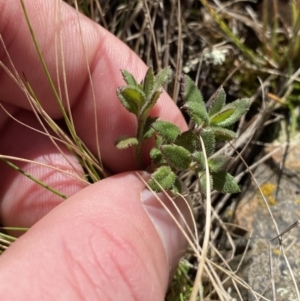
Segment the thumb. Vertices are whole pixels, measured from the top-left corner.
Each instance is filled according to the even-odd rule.
[[[0,299],[19,300],[149,300],[163,300],[168,282],[170,269],[173,269],[186,246],[185,240],[170,216],[151,193],[145,190],[145,186],[137,173],[124,173],[105,179],[82,190],[58,206],[36,224],[25,234],[14,243],[0,258]],[[176,210],[171,209],[182,225],[183,223],[181,216]],[[165,195],[160,198],[171,208],[171,203]],[[183,200],[179,198],[178,203],[180,208],[186,206]],[[19,284],[12,290],[13,283]]]

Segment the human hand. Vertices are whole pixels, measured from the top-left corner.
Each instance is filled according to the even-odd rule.
[[[126,69],[141,79],[147,68],[137,56],[116,38],[85,17],[81,17],[84,43],[87,50],[87,58],[91,71],[97,103],[98,131],[103,164],[116,175],[86,187],[81,183],[63,174],[32,163],[19,163],[23,169],[70,197],[61,204],[61,199],[1,163],[0,186],[0,221],[7,226],[24,226],[32,228],[14,243],[0,258],[0,298],[6,300],[92,300],[163,300],[167,285],[170,271],[175,265],[186,245],[185,240],[167,212],[161,207],[155,197],[149,193],[136,173],[127,171],[135,169],[134,159],[130,150],[121,153],[114,146],[115,138],[125,133],[134,133],[136,125],[133,118],[120,104],[116,96],[116,88],[124,84],[119,69]],[[96,153],[92,96],[88,75],[78,29],[76,12],[70,7],[62,2],[62,26],[64,39],[65,67],[72,113],[77,132],[89,149]],[[58,119],[62,117],[48,84],[32,43],[19,0],[0,0],[0,33],[18,73],[25,74],[47,113],[53,118]],[[49,138],[27,128],[12,120],[4,111],[0,110],[0,153],[56,166],[73,174],[84,172],[74,156],[64,148],[67,158],[61,155]],[[27,0],[25,4],[37,38],[52,77],[56,78],[56,66],[54,52],[55,27],[55,1]],[[24,95],[4,70],[0,67],[0,102],[17,119],[37,129],[41,129]],[[183,130],[187,127],[177,107],[167,95],[163,95],[154,109],[153,114],[176,124]],[[160,196],[182,225],[182,220],[165,195]],[[0,46],[0,60],[11,70],[7,56]],[[182,200],[178,200],[179,207],[187,217],[187,208]],[[75,172],[68,160],[77,168]]]

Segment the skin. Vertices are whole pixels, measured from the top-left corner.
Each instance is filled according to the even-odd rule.
[[[167,288],[169,275],[186,247],[186,242],[174,222],[153,196],[145,190],[145,186],[136,172],[132,151],[118,151],[114,146],[114,139],[123,134],[134,134],[136,129],[134,118],[120,104],[116,96],[116,88],[124,84],[119,69],[126,69],[141,80],[147,68],[134,53],[114,36],[83,16],[80,17],[87,59],[91,72],[97,104],[98,134],[103,162],[114,175],[87,187],[79,181],[55,171],[30,163],[15,162],[25,170],[67,195],[68,199],[64,201],[1,163],[0,168],[0,220],[6,226],[24,226],[32,228],[17,240],[0,258],[0,300],[13,300],[163,300]],[[78,29],[76,12],[66,4],[61,3],[62,25],[68,92],[74,121],[77,132],[89,149],[96,153],[94,122],[94,108],[85,59]],[[0,0],[0,33],[12,61],[20,76],[25,74],[44,108],[52,118],[58,119],[62,117],[48,85],[32,42],[19,0]],[[56,166],[74,174],[83,172],[75,157],[65,148],[66,157],[62,156],[47,137],[28,129],[13,120],[0,108],[0,154],[15,156]],[[37,39],[54,82],[57,77],[55,58],[55,16],[55,0],[27,0],[25,4]],[[4,70],[0,67],[0,102],[15,118],[37,129],[41,129],[24,95]],[[183,130],[188,129],[183,117],[168,95],[164,94],[151,114],[176,124]],[[165,195],[160,196],[182,225],[183,220]],[[0,61],[12,71],[11,66],[4,48],[0,45]],[[183,215],[187,216],[187,209],[182,200],[177,200]],[[75,166],[76,173],[66,159]],[[147,178],[146,173],[139,173],[142,177]],[[60,79],[64,76],[60,70]]]

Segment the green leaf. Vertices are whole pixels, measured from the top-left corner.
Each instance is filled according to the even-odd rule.
[[[154,79],[152,91],[150,94],[151,85],[150,80],[151,82],[151,70],[150,72],[148,68],[149,74],[149,84],[147,88],[148,91],[146,91],[147,95],[147,100],[144,106],[142,107],[141,112],[141,116],[142,118],[148,116],[150,112],[156,103],[158,99],[163,91],[163,87],[165,84],[169,79],[171,75],[171,69],[168,67],[159,72],[154,78]]]
[[[207,178],[205,173],[204,173],[200,175],[199,179],[200,189],[201,193],[205,195],[206,197],[207,193],[206,192]],[[213,180],[211,176],[209,177],[210,181],[210,185],[212,191],[213,185]]]
[[[135,101],[139,106],[139,107],[143,105],[145,102],[145,94],[142,89],[138,88],[140,87],[130,86],[128,84],[128,86],[120,88],[120,93],[127,99],[129,99]]]
[[[184,147],[192,153],[196,151],[197,147],[199,146],[199,142],[197,137],[191,130],[187,130],[189,131],[186,131],[177,136],[174,142],[176,145]]]
[[[211,129],[214,133],[217,139],[222,140],[231,140],[237,137],[236,133],[235,132],[228,129],[223,128],[218,126],[212,126]]]
[[[127,84],[128,85],[134,86],[138,86],[138,83],[137,82],[131,73],[130,73],[126,70],[122,69],[121,72],[124,80]]]
[[[209,125],[209,117],[207,112],[206,109],[202,94],[192,80],[186,75],[184,75],[183,80],[183,93],[182,93],[185,104],[184,104],[183,108],[187,109],[188,113],[193,120],[199,125],[200,125],[204,122]]]
[[[120,90],[120,88],[118,88],[117,91],[117,95],[122,105],[130,112],[136,115],[138,114],[139,110],[139,108],[136,102],[134,101],[125,99]]]
[[[174,183],[172,188],[171,190],[174,195],[178,195],[177,194],[182,192],[182,187],[180,181],[179,182],[178,178],[176,178],[175,183]]]
[[[154,81],[152,82],[153,71],[149,68],[147,73],[146,78],[148,77],[147,82],[147,87],[145,84],[144,87],[146,95],[146,101],[144,105],[141,110],[140,117],[142,118],[146,118],[156,103],[158,99],[163,91],[163,87],[165,83],[169,80],[171,73],[171,69],[168,67],[159,72],[154,78]],[[146,85],[146,80],[145,83]]]
[[[221,111],[225,104],[226,100],[226,95],[224,90],[222,86],[216,91],[216,92],[209,110],[209,116],[212,116],[217,113]]]
[[[161,148],[160,147],[163,157],[170,166],[180,170],[183,170],[188,169],[191,162],[191,156],[190,152],[186,149],[180,146],[174,145],[162,145]]]
[[[223,171],[225,171],[229,164],[231,160],[231,157],[229,156],[218,156],[220,157],[212,158],[208,159],[208,163],[210,172],[215,173]]]
[[[126,86],[117,89],[117,95],[123,106],[130,112],[136,115],[137,115],[140,109],[144,103],[145,101],[145,95],[143,91],[138,87],[132,86]]]
[[[116,139],[115,144],[116,147],[121,150],[126,149],[129,147],[133,146],[138,144],[138,140],[135,137],[121,136]]]
[[[197,166],[200,172],[201,171],[205,170],[205,159],[204,155],[202,151],[197,151],[192,154],[192,157],[195,159],[198,166]]]
[[[158,148],[155,147],[151,149],[150,154],[150,158],[154,161],[152,162],[158,163],[162,163],[162,158],[163,160],[161,152]]]
[[[156,135],[155,140],[156,147],[160,147],[163,143],[164,141],[162,136],[158,135]]]
[[[222,122],[226,121],[229,117],[233,115],[236,109],[232,108],[226,108],[228,109],[223,109],[221,112],[217,113],[210,118],[210,124],[213,125],[218,125],[222,124]]]
[[[157,117],[153,117],[149,116],[150,117],[147,117],[144,128],[143,138],[141,139],[145,140],[148,139],[154,135],[155,131],[151,126],[157,119]]]
[[[165,121],[157,120],[153,123],[152,124],[152,128],[156,131],[168,142],[173,142],[180,133],[181,133],[179,128],[173,124],[169,122]]]
[[[150,112],[156,103],[159,97],[163,91],[164,90],[160,90],[158,91],[154,91],[150,100],[147,100],[147,101],[144,105],[141,110],[140,116],[143,118],[144,118],[149,115]]]
[[[161,192],[163,190],[168,190],[172,188],[174,184],[176,179],[176,175],[175,174],[171,169],[170,167],[166,166],[161,166],[153,173],[150,180],[148,181],[148,185],[149,185],[151,189],[157,192]],[[158,184],[159,183],[163,189],[162,190]]]
[[[215,135],[213,131],[209,128],[210,129],[203,129],[200,134],[201,137],[204,143],[205,148],[207,157],[211,156],[215,149]]]
[[[236,181],[233,176],[232,176],[228,173],[226,171],[222,171],[224,172],[212,173],[213,183],[214,189],[215,189],[220,192],[225,193],[236,193],[240,192],[240,189]]]
[[[170,67],[166,67],[158,73],[155,77],[153,91],[161,90],[161,91],[163,90],[163,86],[167,83],[170,78],[171,78],[172,72]]]
[[[153,69],[152,67],[149,67],[146,74],[142,84],[143,84],[143,89],[146,96],[147,102],[150,99],[154,90],[154,84],[155,78],[154,74]]]
[[[232,125],[241,118],[241,117],[249,108],[250,104],[249,99],[245,98],[244,99],[240,99],[233,102],[227,105],[222,109],[224,110],[233,109],[235,110],[233,114],[230,117],[223,121],[218,123],[218,126],[225,127]]]

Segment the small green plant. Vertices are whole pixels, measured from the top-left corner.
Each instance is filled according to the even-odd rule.
[[[218,156],[213,156],[215,149],[216,142],[223,140],[231,140],[237,137],[232,127],[249,108],[249,100],[245,98],[237,100],[226,105],[226,95],[222,87],[216,92],[208,109],[207,109],[201,93],[191,79],[185,74],[182,80],[182,93],[184,104],[182,109],[186,110],[195,125],[193,129],[183,132],[175,125],[169,122],[150,117],[149,114],[163,90],[163,86],[168,80],[171,73],[169,68],[163,69],[156,76],[150,66],[144,79],[140,84],[128,71],[122,70],[123,77],[128,86],[117,88],[117,95],[122,104],[128,111],[136,116],[138,124],[136,137],[121,136],[116,141],[116,148],[121,149],[133,147],[139,168],[143,168],[141,157],[141,150],[143,142],[154,135],[156,144],[149,153],[152,160],[151,168],[152,174],[148,183],[151,189],[157,192],[163,190],[170,190],[175,193],[180,191],[180,186],[177,176],[178,172],[190,170],[195,173],[199,181],[201,193],[205,194],[207,177],[205,173],[205,159],[207,155],[211,186],[212,188],[223,193],[235,193],[240,191],[238,186],[233,176],[225,171],[232,158],[224,155]],[[205,153],[203,149],[201,145],[204,145]]]

